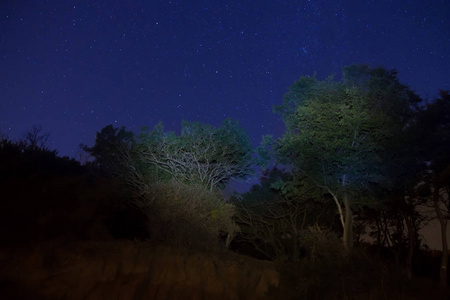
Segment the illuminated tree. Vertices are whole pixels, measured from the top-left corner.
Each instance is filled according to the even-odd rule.
[[[170,132],[165,132],[160,123],[152,131],[144,128],[135,139],[132,133],[107,126],[97,135],[95,147],[85,149],[95,157],[95,163],[108,174],[117,177],[132,193],[131,202],[147,215],[149,232],[153,238],[175,243],[197,244],[215,239],[220,235],[226,238],[225,244],[228,246],[238,228],[233,221],[234,207],[231,203],[225,203],[219,189],[225,185],[231,177],[245,176],[250,172],[252,148],[246,133],[235,121],[225,120],[222,126],[218,128],[199,123],[183,122],[180,136]]]
[[[180,136],[170,132],[164,132],[162,125],[158,125],[151,131],[142,131],[139,137],[138,157],[145,164],[154,165],[179,181],[187,183],[199,183],[211,190],[217,187],[223,187],[232,177],[244,177],[250,173],[252,147],[245,131],[234,121],[227,118],[219,129],[208,125],[200,123],[183,122]]]
[[[409,89],[398,82],[396,72],[382,69],[371,69],[365,66],[352,66],[344,69],[343,80],[339,83],[330,78],[320,82],[314,77],[303,77],[293,85],[284,97],[283,104],[275,108],[275,112],[280,113],[287,127],[286,133],[279,141],[278,154],[282,161],[293,165],[296,171],[307,177],[311,183],[329,195],[337,208],[343,230],[343,243],[346,250],[350,251],[353,246],[353,214],[352,209],[377,202],[373,189],[389,184],[389,167],[395,160],[396,143],[413,116],[413,107],[417,102],[417,98]]]

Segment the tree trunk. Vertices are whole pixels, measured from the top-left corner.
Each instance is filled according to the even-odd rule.
[[[448,255],[447,232],[447,221],[442,213],[440,206],[440,196],[439,185],[434,185],[433,197],[434,207],[439,221],[441,229],[442,249],[442,253],[440,271],[440,284],[443,288],[447,286],[447,275]]]
[[[413,222],[412,217],[405,217],[405,221],[407,229],[408,235],[408,250],[407,254],[405,267],[406,269],[406,274],[408,280],[412,279],[412,262],[414,247],[414,241],[415,237],[414,230],[412,222]]]
[[[228,232],[227,234],[226,232],[225,246],[228,250],[229,249],[232,239],[233,241],[234,235]]]
[[[345,217],[344,221],[345,220],[343,228],[343,240],[344,248],[347,254],[348,254],[352,251],[353,247],[353,217],[350,205],[350,202],[347,195],[344,195],[343,204],[344,202]]]
[[[340,219],[343,230],[343,235],[342,239],[344,248],[347,255],[351,252],[353,248],[353,217],[351,209],[349,200],[347,194],[344,194],[342,205],[337,197],[328,187],[327,190],[332,196],[338,209]]]

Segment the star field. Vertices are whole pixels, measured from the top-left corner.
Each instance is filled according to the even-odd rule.
[[[272,105],[280,103],[288,87],[301,76],[317,74],[320,79],[334,73],[339,77],[342,66],[359,63],[399,70],[400,79],[427,100],[433,99],[440,89],[450,89],[450,2],[446,1],[240,1],[76,1],[5,1],[0,6],[0,133],[14,139],[19,138],[34,125],[41,125],[44,131],[51,134],[49,148],[59,150],[60,155],[74,156],[80,143],[93,145],[96,132],[110,124],[138,132],[142,126],[153,126],[161,120],[168,130],[179,130],[182,120],[197,121],[218,126],[227,117],[238,120],[257,146],[263,134],[281,135],[284,129],[280,117],[272,113]]]

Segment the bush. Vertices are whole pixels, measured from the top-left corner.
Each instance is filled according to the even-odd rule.
[[[234,214],[234,205],[223,202],[223,198],[219,191],[211,191],[204,188],[204,186],[193,184],[189,185],[174,180],[166,182],[157,182],[152,185],[148,197],[148,203],[147,214],[149,218],[149,233],[152,240],[178,246],[182,246],[192,248],[210,248],[215,245],[218,245],[218,236],[223,235],[228,236],[227,243],[229,243],[230,239],[238,230],[237,225],[233,222],[232,218]]]

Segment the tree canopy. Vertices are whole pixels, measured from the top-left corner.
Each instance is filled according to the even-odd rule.
[[[223,187],[231,178],[249,175],[250,171],[252,148],[248,135],[235,121],[228,119],[223,122],[222,127],[216,128],[209,125],[196,122],[183,122],[180,136],[172,132],[165,132],[161,123],[151,130],[144,128],[138,138],[139,140],[137,149],[139,158],[143,163],[154,165],[174,178],[183,182],[200,183],[211,190],[216,187]]]
[[[335,81],[333,77],[320,81],[313,77],[303,77],[295,83],[284,97],[282,105],[275,107],[275,112],[280,113],[286,125],[287,131],[279,141],[278,154],[282,162],[289,163],[318,187],[330,194],[338,209],[344,233],[344,244],[348,250],[352,248],[352,208],[369,204],[374,201],[372,189],[389,182],[389,168],[386,168],[394,157],[396,139],[401,139],[403,133],[412,119],[419,98],[405,86],[399,83],[396,72],[382,69],[371,69],[365,66],[351,66],[344,68],[342,82]]]

